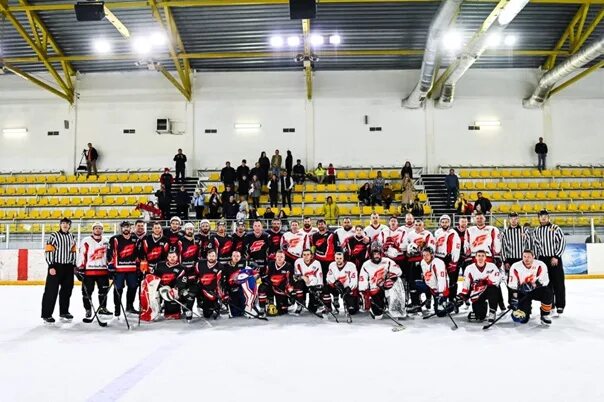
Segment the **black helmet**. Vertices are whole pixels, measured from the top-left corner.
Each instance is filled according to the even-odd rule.
[[[120,223],[120,227],[130,227],[131,225],[131,223],[127,221],[123,221]]]

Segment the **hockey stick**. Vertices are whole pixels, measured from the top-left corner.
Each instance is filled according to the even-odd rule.
[[[104,296],[104,298],[102,302],[106,302],[107,299],[110,291],[113,286],[113,280],[107,288],[107,292]],[[93,317],[91,318],[85,318],[84,317],[83,322],[87,323],[91,323],[93,322],[95,318]],[[98,311],[100,310],[102,306],[100,304],[99,306],[95,311],[95,315],[98,315]],[[108,323],[102,322],[103,324],[107,324]],[[107,326],[105,325],[101,325],[102,327]]]
[[[312,292],[313,295],[319,304],[321,304],[325,309],[325,311],[329,311],[329,312],[334,318],[337,324],[339,321],[337,317],[333,311],[333,309],[328,309],[327,305],[326,305],[316,292]],[[309,291],[310,293],[310,288]]]
[[[347,319],[347,323],[352,323],[352,320],[350,312],[349,312],[347,303],[345,297],[344,293],[342,292],[336,287],[336,289],[340,295],[341,295],[345,312],[346,317]]]
[[[486,325],[481,329],[485,330],[488,329],[500,320],[512,310],[514,310],[515,309],[511,307],[513,306],[510,306],[493,321],[493,322]],[[526,300],[536,288],[527,293],[518,301],[518,306],[522,302]]]
[[[85,296],[88,300],[91,306],[92,310],[94,310],[94,317],[90,319],[86,318],[83,319],[83,322],[87,323],[91,323],[96,319],[97,322],[99,326],[103,327],[107,327],[108,323],[102,322],[98,316],[97,312],[98,310],[94,308],[94,305],[91,297],[88,293],[88,291],[85,284],[83,280],[82,279],[81,284],[82,288],[84,292]]]
[[[395,319],[385,308],[385,306],[381,307],[376,304],[373,300],[370,300],[371,304],[372,305],[379,309],[381,309],[384,315],[398,325],[396,326],[398,327],[393,327],[391,331],[396,332],[406,329],[406,327]]]
[[[129,322],[127,316],[127,312],[124,310],[122,300],[122,293],[117,290],[117,288],[114,288],[114,298],[116,294],[119,296],[119,302],[121,310],[124,314],[125,321],[127,326],[127,329],[130,330],[130,327]]]
[[[273,290],[273,293],[286,296],[290,301],[301,306],[304,310],[305,309],[310,312],[317,317],[321,319],[325,318],[321,315],[315,312],[310,311],[306,305],[300,302],[294,297],[290,294],[286,292],[278,291],[275,287],[271,285]]]
[[[251,316],[250,317],[265,321],[270,321],[265,317],[261,317],[258,315],[257,314],[253,314],[229,302],[227,302],[227,304],[230,308],[234,308],[245,315]]]

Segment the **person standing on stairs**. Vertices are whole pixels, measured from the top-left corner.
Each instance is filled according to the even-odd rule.
[[[176,174],[175,181],[178,182],[179,180],[179,175],[181,179],[180,183],[184,183],[185,181],[185,173],[187,158],[185,154],[184,156],[182,149],[179,148],[176,155],[175,155],[173,159],[175,163],[175,168]]]
[[[458,177],[455,173],[455,169],[450,169],[449,174],[445,176],[445,185],[447,193],[446,204],[447,208],[451,208],[451,207],[457,198],[457,196],[459,189],[459,181]]]

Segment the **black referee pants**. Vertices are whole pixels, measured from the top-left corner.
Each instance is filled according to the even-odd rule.
[[[50,266],[47,275],[42,302],[42,318],[47,318],[52,317],[56,303],[57,295],[59,298],[59,311],[61,315],[69,313],[70,296],[71,297],[74,284],[74,264],[55,264],[54,267],[56,272],[54,276],[50,274]]]
[[[565,286],[565,277],[563,267],[562,259],[559,257],[557,266],[552,266],[551,261],[552,257],[540,257],[539,260],[545,263],[548,269],[548,273],[550,281],[548,286],[553,292],[554,296],[554,300],[553,305],[557,308],[565,308],[566,303]]]

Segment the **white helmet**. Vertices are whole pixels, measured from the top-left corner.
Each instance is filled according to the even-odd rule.
[[[94,222],[92,226],[92,230],[93,229],[96,227],[101,227],[99,228],[104,229],[104,227],[102,223],[100,222]]]
[[[443,220],[445,219],[451,221],[451,219],[449,215],[445,214],[443,214],[439,219],[439,223]]]
[[[190,222],[189,222],[185,224],[183,228],[184,230],[189,229],[189,228],[194,229],[194,225]]]
[[[170,219],[170,223],[174,222],[172,221],[176,221],[180,224],[182,224],[182,221],[180,217],[176,216],[175,216]]]

